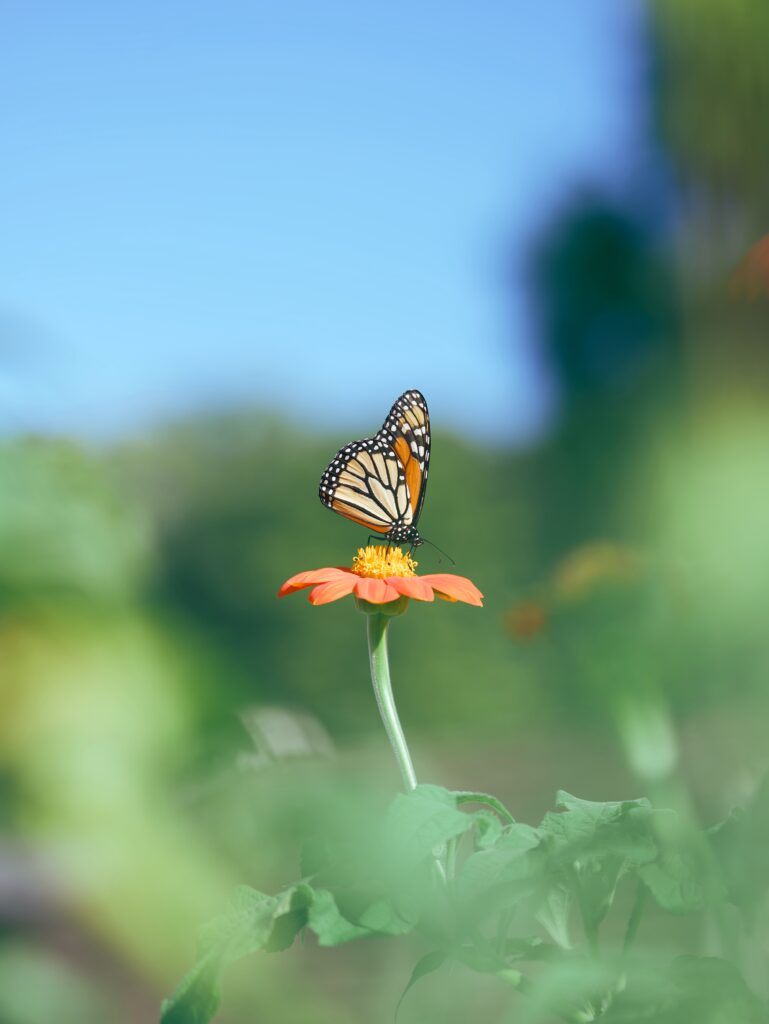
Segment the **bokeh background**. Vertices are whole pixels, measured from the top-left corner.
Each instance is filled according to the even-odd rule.
[[[193,956],[195,930],[241,881],[270,892],[299,876],[299,848],[321,816],[387,801],[398,785],[368,683],[363,623],[349,601],[314,610],[300,597],[277,603],[278,585],[299,569],[348,562],[365,532],[320,507],[319,474],[341,443],[376,431],[395,396],[410,386],[425,391],[433,419],[433,463],[422,527],[486,593],[485,608],[413,606],[391,633],[395,691],[422,781],[499,794],[520,819],[538,821],[559,786],[593,800],[642,796],[685,805],[707,826],[752,792],[766,767],[769,575],[769,303],[728,289],[731,270],[769,226],[769,9],[763,0],[593,0],[471,6],[285,2],[63,4],[9,0],[0,7],[0,98],[4,155],[0,175],[0,1014],[2,1024],[148,1022]],[[420,951],[407,940],[255,957],[227,975],[222,1021],[336,1022],[387,1019]],[[414,989],[401,1021],[509,1020],[508,997],[465,973]],[[422,570],[447,569],[432,549],[420,549]]]

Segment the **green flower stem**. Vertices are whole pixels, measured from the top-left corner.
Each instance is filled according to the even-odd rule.
[[[389,667],[387,644],[387,629],[390,616],[382,614],[367,614],[367,632],[371,677],[378,708],[407,792],[413,790],[417,784],[416,776],[406,740],[399,719],[393,695]]]
[[[372,682],[381,718],[401,773],[405,789],[408,793],[416,788],[417,780],[407,743],[399,719],[392,690],[387,647],[387,627],[391,618],[403,612],[407,606],[407,598],[383,607],[388,610],[383,613],[367,602],[359,601],[357,606],[366,613],[369,656]],[[434,850],[434,865],[436,874],[441,883],[446,884],[447,876],[440,849]]]

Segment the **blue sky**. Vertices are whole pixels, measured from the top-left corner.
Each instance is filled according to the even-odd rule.
[[[0,430],[56,430],[107,438],[202,407],[255,403],[283,410],[307,425],[377,427],[390,401],[407,387],[421,387],[430,402],[433,420],[491,440],[528,436],[546,419],[550,400],[546,376],[537,359],[522,285],[511,276],[533,234],[571,190],[587,181],[622,182],[638,148],[636,32],[638,7],[609,0],[541,0],[537,3],[356,3],[349,0],[258,2],[45,2],[6,0],[0,12],[0,110],[4,154],[0,171]]]

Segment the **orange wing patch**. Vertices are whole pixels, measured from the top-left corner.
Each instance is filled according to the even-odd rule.
[[[412,510],[412,514],[416,515],[422,484],[422,476],[418,462],[413,457],[405,467],[406,482],[408,486],[410,502]]]
[[[411,451],[408,443],[402,435],[399,435],[396,440],[393,446],[396,454],[401,463],[405,469],[411,457]]]
[[[416,514],[422,483],[422,475],[418,462],[412,456],[409,444],[402,435],[395,440],[394,449],[398,458],[403,466],[412,510],[412,514]]]

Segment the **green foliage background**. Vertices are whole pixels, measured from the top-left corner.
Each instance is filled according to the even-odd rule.
[[[703,922],[649,910],[636,940],[652,959],[662,951],[699,959],[679,963],[710,996],[677,1019],[761,1021],[766,992],[765,829],[760,784],[766,770],[769,453],[767,302],[737,303],[726,293],[727,274],[747,246],[766,230],[767,25],[761,1],[649,4],[650,150],[670,174],[675,218],[639,187],[622,200],[595,192],[565,202],[531,253],[530,274],[545,357],[559,389],[559,416],[549,436],[527,450],[482,449],[435,425],[430,485],[422,526],[485,593],[485,609],[414,603],[391,631],[395,693],[422,782],[497,793],[520,821],[541,822],[560,788],[597,801],[647,797],[702,827],[716,825],[737,803],[757,808],[751,824],[724,829],[743,829],[728,871],[735,905],[751,915],[751,941],[733,953],[742,975],[699,961],[714,951]],[[9,884],[0,933],[0,1020],[16,1024],[149,1020],[193,958],[195,933],[241,883],[265,893],[283,892],[301,876],[300,851],[324,826],[380,819],[397,786],[369,687],[363,622],[349,600],[314,610],[299,595],[278,603],[278,585],[297,570],[349,562],[366,533],[322,509],[315,492],[320,472],[343,438],[313,434],[253,409],[175,423],[108,448],[87,448],[62,439],[5,439],[0,450],[0,816]],[[425,946],[379,938],[329,951],[308,941],[280,957],[258,956],[229,969],[222,1021],[336,1022],[387,1019]],[[453,963],[419,982],[402,1008],[400,1021],[550,1020],[550,1002],[521,1013],[518,993]],[[421,570],[447,569],[430,549],[420,549]],[[621,943],[621,929],[607,918],[609,942]],[[360,436],[376,427],[382,410],[374,409]],[[632,896],[618,889],[620,918]]]

